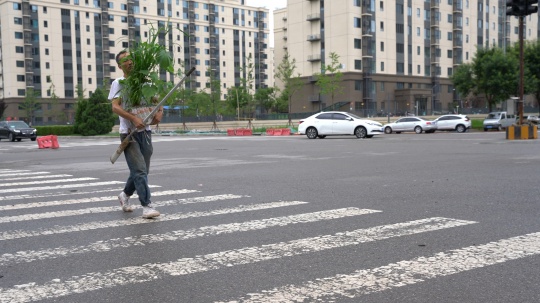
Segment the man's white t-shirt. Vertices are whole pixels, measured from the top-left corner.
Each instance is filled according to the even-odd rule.
[[[111,85],[110,91],[108,97],[108,98],[111,102],[113,98],[121,97],[121,94],[122,86],[119,81],[124,80],[124,76],[119,78],[115,79]],[[120,122],[119,129],[119,133],[124,134],[125,134],[129,133],[129,129],[134,129],[134,126],[131,121],[120,116],[119,117]],[[151,129],[150,125],[146,125],[146,130],[151,130]],[[124,102],[121,103],[122,107],[124,106]]]

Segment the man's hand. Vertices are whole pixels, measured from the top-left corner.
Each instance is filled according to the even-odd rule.
[[[163,116],[163,109],[161,106],[154,116],[152,122],[149,124],[154,125],[159,124]]]
[[[144,129],[146,126],[143,121],[143,119],[137,116],[133,115],[132,114],[131,120],[132,124],[138,129]]]

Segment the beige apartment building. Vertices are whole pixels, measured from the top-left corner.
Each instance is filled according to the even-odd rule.
[[[246,6],[243,0],[200,0],[194,1],[172,0],[123,0],[119,1],[91,0],[0,0],[0,99],[8,105],[3,117],[22,120],[26,115],[20,106],[30,88],[40,94],[40,104],[36,110],[34,124],[53,122],[58,112],[62,112],[66,122],[73,122],[77,92],[77,84],[81,84],[86,98],[99,87],[105,87],[122,74],[115,61],[115,55],[120,51],[128,48],[136,41],[145,41],[152,27],[169,26],[171,34],[160,38],[160,42],[167,46],[175,61],[176,67],[187,70],[194,66],[196,70],[186,85],[193,90],[207,90],[211,74],[221,81],[221,97],[225,100],[228,88],[241,84],[240,78],[246,78],[241,69],[251,60],[254,66],[254,80],[252,89],[273,86],[273,81],[269,76],[272,66],[269,44],[269,22],[268,9]],[[178,82],[178,78],[171,74],[161,73],[162,78]]]
[[[485,108],[483,100],[463,97],[456,93],[449,78],[458,65],[472,61],[477,48],[488,45],[505,48],[518,41],[518,17],[506,17],[506,1],[498,0],[376,0],[288,0],[287,7],[274,12],[275,56],[274,60],[277,67],[286,50],[292,59],[296,60],[296,70],[305,80],[304,88],[293,96],[292,113],[311,112],[332,108],[353,112],[365,116],[412,113],[420,115],[476,108]],[[328,97],[320,94],[313,75],[321,72],[321,66],[329,63],[330,53],[338,53],[343,75],[343,93],[335,97],[333,101]],[[524,38],[531,41],[537,40],[539,33],[538,14],[525,17]]]

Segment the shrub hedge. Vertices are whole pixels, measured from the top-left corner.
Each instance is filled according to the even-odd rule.
[[[37,126],[33,127],[36,128],[38,137],[39,136],[56,135],[73,135],[74,133],[74,127],[71,125],[52,125],[48,126]]]

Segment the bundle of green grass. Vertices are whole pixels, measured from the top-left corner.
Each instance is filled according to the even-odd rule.
[[[124,105],[127,110],[131,110],[141,107],[151,107],[157,103],[159,96],[163,96],[168,92],[167,88],[172,85],[165,80],[159,78],[160,69],[170,73],[174,73],[174,62],[172,57],[165,45],[159,43],[159,37],[167,37],[170,30],[168,27],[160,27],[156,28],[152,26],[149,31],[149,35],[147,41],[136,42],[129,50],[128,59],[132,60],[133,65],[129,75],[121,81],[126,98],[123,98]]]

